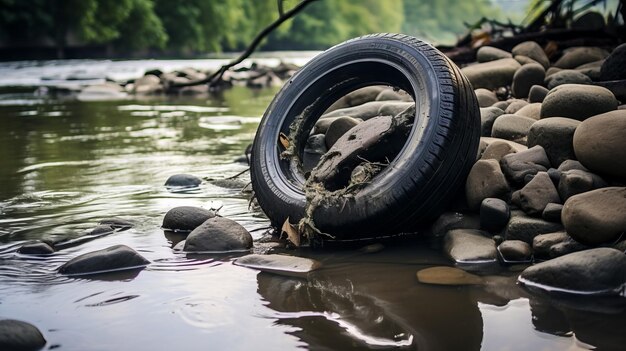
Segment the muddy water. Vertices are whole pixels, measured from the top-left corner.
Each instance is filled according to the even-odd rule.
[[[83,103],[35,98],[29,93],[0,95],[0,317],[24,320],[38,326],[48,341],[46,349],[75,350],[138,350],[179,349],[187,350],[364,349],[400,348],[426,350],[537,350],[620,349],[626,342],[623,330],[626,320],[623,301],[555,298],[527,293],[515,284],[517,268],[483,268],[477,272],[486,277],[483,285],[467,287],[433,286],[418,283],[414,273],[423,268],[451,263],[427,242],[406,241],[386,244],[382,252],[367,254],[354,249],[320,252],[291,252],[320,259],[325,266],[307,279],[287,278],[233,265],[231,256],[188,256],[171,250],[180,238],[165,233],[159,228],[164,214],[172,207],[183,205],[220,208],[220,213],[243,224],[256,239],[261,238],[269,223],[261,213],[248,210],[248,195],[236,187],[247,182],[246,176],[232,189],[206,182],[193,193],[170,193],[162,185],[170,174],[189,173],[208,179],[223,179],[247,168],[244,164],[233,162],[251,141],[261,115],[276,91],[254,91],[240,88],[206,100],[151,100]],[[74,256],[117,244],[129,245],[152,262],[144,271],[72,278],[57,275],[55,269]],[[82,239],[102,218],[120,217],[136,221],[136,228],[83,242],[44,258],[16,254],[15,249],[28,240],[47,239],[58,241]],[[264,245],[256,242],[256,251],[264,251]]]

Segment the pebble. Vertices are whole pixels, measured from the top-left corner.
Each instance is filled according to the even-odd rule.
[[[504,262],[529,262],[532,258],[532,251],[531,246],[527,243],[523,241],[517,240],[504,240],[497,248],[500,256]]]
[[[91,252],[75,257],[63,265],[59,269],[59,273],[67,275],[76,275],[93,274],[116,271],[137,269],[146,267],[150,262],[133,249],[125,245],[116,245],[100,250]]]
[[[585,85],[592,84],[592,80],[586,75],[576,70],[570,69],[564,69],[545,78],[544,83],[548,89],[552,89],[558,86],[565,84],[580,84]]]
[[[480,108],[481,124],[481,136],[491,136],[493,124],[496,119],[500,116],[504,114],[504,111],[496,107],[486,107],[484,108]]]
[[[439,266],[437,267],[432,267],[420,270],[416,273],[417,279],[420,283],[439,285],[449,285],[453,286],[468,285],[478,285],[483,283],[483,279],[476,275],[467,272],[459,268],[443,266]]]
[[[550,163],[545,151],[541,146],[537,145],[524,151],[506,155],[501,159],[502,170],[508,179],[512,180],[514,183],[519,184],[523,183],[525,176],[529,174],[534,175],[541,171],[546,171],[550,167]]]
[[[606,50],[596,47],[574,47],[565,50],[563,56],[555,62],[553,66],[560,68],[567,69],[572,69],[582,65],[588,63],[600,60],[607,58],[609,54]]]
[[[327,149],[330,149],[341,136],[360,123],[360,120],[348,116],[344,116],[336,119],[330,124],[325,134],[325,144]]]
[[[590,248],[590,247],[577,241],[573,239],[569,236],[563,241],[555,244],[550,247],[549,252],[549,257],[554,258],[569,254],[575,252],[586,250]]]
[[[509,221],[505,230],[505,240],[521,240],[530,244],[537,235],[559,231],[563,229],[562,225],[558,223],[549,222],[542,219],[522,215],[518,216],[513,216]]]
[[[481,202],[480,211],[480,228],[492,232],[498,232],[503,229],[504,229],[510,218],[510,210],[508,204],[504,200],[496,198],[486,198]]]
[[[499,101],[496,95],[493,91],[487,89],[481,88],[475,90],[475,94],[477,98],[479,105],[480,108],[488,107]]]
[[[279,275],[294,277],[306,277],[309,273],[319,269],[323,265],[318,261],[313,259],[288,255],[270,254],[265,255],[255,254],[251,254],[238,258],[232,262],[233,264],[262,271]]]
[[[589,245],[596,245],[616,241],[624,232],[626,228],[626,187],[607,187],[572,196],[565,203],[563,208],[562,217],[563,223],[568,234],[578,242]]]
[[[489,46],[482,46],[477,50],[476,57],[477,62],[481,63],[488,62],[500,59],[513,58],[511,53],[501,49]]]
[[[515,114],[518,115],[538,120],[540,119],[541,103],[531,103],[527,105],[518,110]]]
[[[532,243],[532,248],[535,256],[544,257],[549,257],[550,253],[550,248],[554,245],[563,242],[569,238],[568,234],[564,231],[542,234],[541,234],[534,237]]]
[[[501,109],[502,111],[506,110],[506,108],[510,105],[511,101],[500,101],[491,106],[493,107]],[[506,98],[506,96],[505,96],[502,98]]]
[[[511,89],[514,97],[519,98],[527,98],[530,90],[533,85],[539,85],[543,84],[545,77],[545,70],[543,66],[537,63],[530,63],[524,65],[514,73]]]
[[[555,88],[550,91],[542,103],[541,118],[552,117],[563,117],[570,118],[582,121],[589,117],[618,109],[618,102],[611,91],[600,86],[572,84],[565,84]]]
[[[195,176],[187,174],[176,174],[171,176],[166,180],[165,185],[168,188],[178,189],[193,188],[197,187],[202,183],[201,179]]]
[[[253,244],[251,235],[243,226],[232,220],[222,217],[215,217],[207,220],[191,232],[187,238],[184,245],[184,252],[213,253],[240,252],[249,250]]]
[[[467,178],[465,190],[466,197],[469,208],[475,211],[479,210],[482,201],[487,198],[493,198],[508,199],[510,191],[509,186],[500,168],[499,163],[495,160],[479,160],[473,165]]]
[[[573,169],[561,173],[558,186],[559,195],[564,202],[572,196],[608,186],[608,185],[602,178],[597,175],[587,171]]]
[[[515,73],[521,66],[517,61],[511,58],[506,58],[483,63],[480,63],[462,68],[461,70],[469,80],[472,85],[475,89],[481,88],[485,88],[490,90],[494,90],[500,87],[509,85],[511,84]]]
[[[47,243],[39,241],[35,242],[27,243],[18,248],[17,252],[22,254],[37,255],[48,255],[54,253],[55,249]]]
[[[523,211],[532,216],[540,216],[549,203],[560,203],[560,198],[558,192],[549,176],[546,172],[539,172],[533,177],[531,181],[520,190],[520,204]]]
[[[499,162],[504,156],[518,151],[509,143],[502,141],[498,140],[489,144],[486,148],[482,154],[481,159],[485,160],[489,159],[493,159]]]
[[[512,99],[509,104],[505,110],[505,114],[514,114],[522,108],[528,105],[529,104],[527,101],[519,99]]]
[[[486,232],[478,230],[466,229],[456,229],[447,232],[444,238],[444,250],[451,259],[458,263],[473,263],[494,262],[497,257],[495,242],[490,238]]]
[[[604,60],[600,60],[598,61],[592,62],[576,67],[576,71],[580,72],[588,77],[593,81],[597,81],[601,80],[601,69],[602,65],[604,62]]]
[[[497,138],[509,140],[522,144],[527,144],[527,136],[531,127],[536,121],[535,119],[513,114],[505,114],[498,117],[494,122],[491,136]]]
[[[626,110],[616,110],[591,117],[582,122],[576,130],[573,139],[573,145],[576,158],[587,168],[602,175],[612,176],[620,179],[626,181]]]
[[[547,70],[550,66],[550,62],[547,56],[543,50],[540,45],[533,41],[527,41],[517,45],[512,49],[511,53],[515,56],[520,55],[528,57],[532,59],[542,65]]]
[[[564,172],[575,169],[584,171],[589,172],[589,170],[581,164],[578,160],[574,160],[570,159],[571,160],[566,160],[561,163],[558,168],[559,173],[560,172]]]
[[[626,44],[621,44],[613,50],[613,52],[608,56],[604,62],[601,67],[600,76],[600,80],[604,81],[609,80],[619,80],[626,79]]]
[[[22,321],[10,319],[0,319],[0,349],[8,351],[29,351],[40,350],[46,345],[46,341],[39,329],[32,324]]]
[[[528,96],[528,101],[531,103],[542,103],[545,98],[549,91],[549,90],[541,85],[534,85],[530,88]]]
[[[212,211],[197,207],[187,206],[182,206],[176,207],[168,211],[164,217],[162,227],[165,230],[181,232],[190,232],[210,218],[215,217],[215,213]]]
[[[434,237],[442,237],[449,231],[455,229],[480,229],[481,226],[479,217],[475,215],[456,212],[444,212],[433,223],[430,228],[430,234]]]
[[[563,205],[559,203],[550,203],[548,204],[547,204],[542,213],[542,218],[547,221],[558,223],[561,223],[561,215],[563,207]]]
[[[525,268],[518,279],[521,284],[551,292],[560,292],[577,294],[618,294],[622,291],[626,282],[626,255],[619,251],[611,248],[597,248],[569,254]]]
[[[556,167],[566,160],[575,158],[573,143],[574,133],[581,122],[570,118],[552,117],[540,120],[534,123],[529,130],[527,144],[530,148],[536,145],[543,147],[552,166]]]

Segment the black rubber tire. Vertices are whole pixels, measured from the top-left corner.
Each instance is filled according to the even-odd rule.
[[[297,165],[280,157],[279,133],[289,134],[289,127],[299,115],[306,115],[300,127],[302,138],[308,135],[318,117],[338,98],[361,87],[375,85],[390,85],[404,90],[412,95],[416,103],[416,119],[405,146],[394,161],[351,199],[338,206],[323,205],[315,210],[313,219],[318,229],[334,236],[340,241],[415,231],[427,224],[442,212],[464,182],[476,156],[480,135],[480,115],[477,101],[470,83],[455,64],[434,47],[413,37],[399,34],[373,34],[350,40],[333,47],[314,58],[288,81],[274,99],[266,111],[256,134],[251,155],[251,178],[254,191],[259,204],[274,225],[280,227],[288,216],[292,223],[303,217],[306,202],[303,190],[304,176]],[[296,152],[302,156],[303,145],[298,145]]]

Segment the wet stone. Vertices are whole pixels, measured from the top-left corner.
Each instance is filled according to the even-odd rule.
[[[201,179],[195,176],[187,174],[176,174],[171,176],[166,180],[165,185],[168,189],[175,189],[194,188],[198,187],[202,183]]]
[[[497,256],[495,244],[492,238],[488,237],[486,232],[478,230],[464,229],[457,229],[447,232],[444,238],[444,250],[451,259],[458,263],[471,263],[494,262]]]
[[[113,233],[116,229],[112,226],[107,224],[99,224],[99,225],[90,230],[88,234],[91,235],[97,236],[105,234]]]
[[[551,246],[549,250],[549,257],[554,258],[569,254],[575,252],[586,250],[590,248],[590,246],[581,243],[573,239],[569,236],[564,240]]]
[[[531,103],[542,103],[545,98],[549,91],[549,90],[541,85],[534,85],[530,88],[528,96],[528,101]]]
[[[22,254],[35,255],[48,255],[54,253],[55,249],[47,243],[39,241],[35,242],[27,243],[18,248],[17,252]]]
[[[510,189],[497,161],[492,160],[480,160],[475,163],[470,171],[466,181],[465,192],[468,205],[470,209],[475,210],[479,209],[482,201],[487,198],[493,198],[508,199]]]
[[[552,181],[546,172],[538,172],[533,178],[533,179],[520,190],[520,203],[521,207],[527,214],[535,216],[541,215],[546,207],[550,203],[559,203],[560,199],[559,195]]]
[[[618,250],[607,248],[597,248],[570,254],[534,265],[523,271],[519,278],[521,284],[549,291],[553,291],[584,294],[617,294],[623,289],[626,282],[626,255]]]
[[[558,203],[550,203],[548,204],[547,204],[542,213],[542,218],[548,221],[557,223],[561,223],[561,215],[563,207],[563,205]]]
[[[416,273],[417,279],[420,283],[438,285],[450,285],[454,286],[467,285],[478,285],[483,283],[483,279],[476,275],[467,272],[459,268],[443,266],[439,266],[437,267],[432,267],[420,270]]]
[[[498,232],[504,228],[508,222],[510,217],[510,210],[508,204],[503,200],[495,198],[487,198],[482,201],[480,208],[480,220],[481,228],[490,232]]]
[[[476,57],[477,62],[481,63],[488,62],[500,59],[513,58],[511,53],[501,49],[489,46],[482,46],[477,50]]]
[[[514,47],[511,52],[515,56],[520,55],[528,57],[534,60],[540,64],[546,69],[550,67],[550,63],[548,58],[541,46],[535,42],[531,41],[527,41],[519,44]]]
[[[531,64],[526,64],[516,71],[514,75],[511,89],[513,94],[517,98],[527,98],[530,90],[533,85],[542,85],[545,77],[545,70],[543,66],[537,63],[529,63]]]
[[[512,180],[514,183],[519,184],[523,183],[525,176],[529,174],[534,175],[541,171],[546,171],[550,166],[549,160],[544,150],[541,146],[535,146],[526,150],[511,154],[506,155],[501,159],[502,170],[508,179]]]
[[[545,82],[544,83],[548,89],[552,89],[558,86],[565,84],[584,84],[582,85],[592,84],[592,80],[586,75],[576,70],[564,69],[549,76],[545,78]]]
[[[42,349],[46,345],[46,341],[39,329],[33,325],[29,323],[17,320],[9,319],[0,319],[0,349],[8,351],[33,351]]]
[[[197,252],[201,253],[205,252],[212,253],[239,252],[246,251],[252,248],[252,238],[249,232],[243,226],[232,220],[221,217],[214,217],[207,220],[191,232],[185,241],[184,248],[184,252]]]
[[[613,51],[606,59],[602,65],[600,75],[600,80],[604,81],[607,80],[617,80],[626,79],[626,44],[622,44],[613,50]]]
[[[555,232],[562,230],[563,226],[558,223],[549,222],[542,219],[525,216],[513,216],[507,225],[505,232],[505,240],[521,240],[530,244],[537,235]]]
[[[486,107],[484,108],[480,108],[481,122],[481,136],[487,136],[487,137],[491,136],[493,124],[498,117],[504,114],[504,111],[496,107]]]
[[[455,212],[445,212],[438,217],[438,219],[431,225],[430,234],[435,237],[442,237],[449,231],[455,229],[480,229],[481,226],[479,217],[474,215]]]
[[[618,109],[618,102],[611,91],[602,87],[593,85],[565,84],[552,89],[547,95],[542,104],[541,114],[541,118],[552,117],[561,117],[570,118],[582,121],[589,117]]]
[[[331,123],[328,128],[325,134],[325,144],[327,149],[330,149],[341,136],[357,125],[360,121],[354,118],[346,116],[338,118]]]
[[[252,254],[237,258],[233,263],[237,265],[279,275],[299,277],[304,277],[309,273],[322,267],[322,265],[319,261],[312,259],[300,257],[275,254],[264,255]]]
[[[164,230],[184,232],[190,232],[203,223],[208,219],[215,217],[215,213],[212,211],[197,207],[187,206],[181,206],[179,207],[175,207],[168,211],[164,217],[162,227]]]
[[[561,198],[564,201],[575,195],[587,192],[596,189],[608,186],[608,184],[600,177],[592,173],[585,171],[574,169],[561,173],[558,187],[558,191]]]
[[[566,232],[562,231],[561,232],[557,232],[542,234],[535,236],[532,242],[532,248],[535,256],[545,257],[549,257],[550,253],[550,248],[554,245],[566,241],[569,237]]]
[[[498,102],[498,99],[496,95],[493,91],[487,89],[481,88],[474,91],[478,101],[479,105],[480,108],[488,107],[492,105],[497,102]]]
[[[492,137],[505,139],[524,144],[526,144],[526,139],[531,127],[536,120],[531,118],[520,116],[513,114],[504,114],[496,119],[492,128]]]
[[[59,269],[59,273],[67,275],[78,275],[102,273],[107,272],[143,268],[149,264],[150,262],[130,247],[123,245],[116,245],[108,248],[88,253],[75,257],[63,265]]]
[[[517,240],[505,240],[499,245],[498,245],[497,249],[504,262],[526,262],[532,260],[532,250],[529,244],[523,241]]]
[[[575,158],[573,143],[574,133],[579,125],[580,121],[568,118],[552,117],[539,120],[531,126],[528,136],[528,147],[539,145],[543,147],[552,166],[556,167],[566,160]]]

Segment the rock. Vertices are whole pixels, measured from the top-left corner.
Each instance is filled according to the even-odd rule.
[[[598,47],[574,47],[566,50],[561,58],[555,62],[553,66],[564,69],[572,69],[582,65],[588,63],[604,59],[610,54],[607,51]]]
[[[539,64],[538,62],[526,56],[522,55],[516,55],[514,58],[515,60],[519,62],[522,66],[530,64]],[[543,66],[542,67],[543,69]]]
[[[576,241],[569,236],[563,241],[555,244],[550,247],[549,252],[549,257],[554,258],[569,254],[575,252],[586,250],[590,248],[589,246],[580,243]]]
[[[281,87],[283,84],[283,82],[277,75],[270,71],[264,73],[259,75],[256,77],[251,79],[246,82],[246,86],[250,88],[258,88],[277,87]]]
[[[37,255],[47,255],[51,254],[55,252],[54,248],[47,243],[39,241],[27,243],[18,248],[17,252],[22,254]]]
[[[458,263],[473,263],[492,262],[496,260],[496,253],[495,242],[487,236],[485,232],[479,230],[463,229],[457,229],[447,232],[444,238],[444,250],[451,259]]]
[[[531,64],[526,64],[516,71],[514,75],[511,89],[513,94],[517,98],[527,98],[532,85],[539,85],[543,84],[545,76],[545,70],[543,66],[537,63],[529,63]]]
[[[148,74],[138,79],[134,83],[134,93],[137,94],[147,95],[160,93],[163,91],[163,87],[161,84],[160,78],[154,75]]]
[[[550,67],[550,63],[548,58],[541,46],[535,42],[531,41],[527,41],[519,44],[515,46],[512,50],[512,54],[515,56],[520,55],[528,57],[536,61],[544,67],[544,69],[548,69]]]
[[[120,218],[108,218],[102,220],[97,224],[102,225],[107,225],[117,230],[124,230],[129,229],[135,226],[135,222],[126,219]]]
[[[487,198],[493,198],[508,199],[509,195],[510,189],[498,162],[494,160],[478,160],[473,166],[467,178],[465,190],[468,205],[471,210],[478,210],[483,200]]]
[[[360,120],[347,116],[343,116],[338,118],[331,123],[328,128],[325,134],[325,140],[326,148],[329,149],[332,147],[339,138],[355,126],[360,123]]]
[[[187,174],[176,174],[171,176],[166,180],[165,185],[168,189],[179,189],[196,188],[202,183],[201,179],[195,176]]]
[[[259,270],[263,272],[267,272],[285,276],[304,277],[309,273],[322,267],[322,265],[319,261],[307,258],[293,256],[274,254],[265,255],[251,254],[236,259],[233,263],[236,265]]]
[[[476,89],[481,88],[485,88],[490,90],[494,90],[502,86],[506,86],[512,83],[513,76],[515,73],[521,66],[517,61],[511,58],[505,58],[484,63],[480,63],[462,68],[462,72],[466,75],[472,85]]]
[[[450,285],[454,286],[465,285],[478,285],[483,283],[483,279],[476,275],[467,272],[459,268],[443,266],[439,266],[437,267],[431,267],[418,271],[416,275],[419,282],[421,283],[439,285]]]
[[[626,181],[626,110],[616,110],[591,117],[581,123],[574,134],[573,143],[574,151],[578,160],[587,168],[602,175],[606,175],[619,178]]]
[[[531,127],[536,120],[531,118],[520,116],[513,114],[505,114],[498,117],[494,122],[492,129],[492,137],[505,139],[524,144],[526,144],[527,135]]]
[[[377,95],[375,100],[378,101],[412,101],[412,100],[411,96],[402,90],[397,91],[392,88],[388,88],[383,90]]]
[[[116,245],[108,248],[88,253],[75,257],[63,265],[59,269],[59,273],[67,275],[75,275],[94,274],[115,271],[143,268],[149,264],[150,262],[130,247],[123,245]]]
[[[514,114],[534,119],[535,120],[540,120],[541,103],[530,103],[532,104],[528,104],[520,109],[516,112]]]
[[[611,91],[603,87],[591,85],[565,84],[557,87],[551,90],[542,103],[541,118],[550,117],[563,117],[570,118],[582,121],[589,117],[618,109],[617,108],[618,102]]]
[[[502,170],[507,177],[515,183],[519,184],[523,183],[524,177],[529,174],[534,175],[541,171],[546,171],[550,167],[550,163],[545,151],[542,147],[537,145],[527,150],[518,152],[517,153],[505,155],[501,160]]]
[[[382,106],[390,102],[384,101],[371,101],[358,105],[339,109],[328,112],[321,116],[319,121],[328,118],[346,116],[348,116],[365,120],[378,116],[379,116],[379,111]],[[316,130],[315,133],[318,133],[322,131]]]
[[[518,99],[513,99],[510,104],[509,104],[505,110],[505,114],[514,114],[522,108],[528,105],[528,102],[524,100]]]
[[[377,96],[383,91],[387,89],[386,87],[382,86],[369,86],[362,88],[358,89],[344,96],[338,100],[329,107],[327,111],[328,112],[349,107],[352,107],[376,100]]]
[[[482,88],[475,90],[475,94],[477,98],[479,105],[481,108],[488,107],[492,105],[497,102],[498,102],[498,99],[495,93],[490,90]]]
[[[538,144],[543,147],[551,164],[556,167],[566,160],[575,158],[573,143],[574,132],[581,122],[574,119],[555,117],[546,118],[536,122],[532,125],[528,134],[528,139],[527,143],[530,148]]]
[[[315,135],[311,135],[307,140],[302,158],[303,170],[305,173],[309,172],[318,165],[321,158],[327,151],[324,134],[317,134]]]
[[[481,202],[480,211],[480,226],[481,228],[490,232],[498,232],[504,228],[508,222],[510,217],[510,210],[508,204],[503,200],[496,198],[486,198]]]
[[[600,76],[600,80],[604,81],[609,80],[619,80],[626,79],[626,44],[622,44],[613,50],[613,51],[606,59],[601,68]]]
[[[93,85],[85,87],[77,94],[76,99],[79,101],[99,101],[116,100],[120,100],[128,98],[128,94],[124,90],[122,87],[115,83],[105,82],[107,83]]]
[[[568,171],[562,172],[559,180],[558,187],[559,195],[564,202],[572,196],[607,186],[609,185],[600,177],[592,173],[581,170],[573,169]]]
[[[560,181],[561,172],[554,168],[551,168],[547,170],[548,175],[557,188]]]
[[[530,244],[537,235],[541,234],[550,233],[562,230],[563,226],[561,224],[549,222],[542,219],[525,216],[515,216],[510,219],[505,231],[505,240],[521,240]]]
[[[99,224],[99,225],[95,227],[89,231],[88,235],[96,236],[100,236],[100,235],[113,233],[116,229],[112,226],[107,224]]]
[[[549,91],[549,90],[541,85],[534,85],[530,88],[528,96],[528,101],[531,103],[542,103],[545,98]]]
[[[493,159],[499,162],[505,155],[517,152],[517,150],[510,144],[503,141],[498,140],[489,144],[484,151],[481,157],[481,159],[485,160],[489,159]]]
[[[477,50],[476,57],[477,62],[481,63],[493,61],[501,59],[512,58],[512,54],[504,50],[497,48],[489,46],[482,46]]]
[[[576,67],[576,71],[580,72],[588,77],[593,81],[599,81],[601,76],[601,67],[605,60],[598,60],[600,61],[596,61],[592,62]]]
[[[546,207],[550,203],[560,203],[560,198],[556,188],[546,172],[538,172],[533,178],[533,179],[520,190],[520,203],[521,207],[527,214],[535,216],[541,215]]]
[[[546,78],[564,69],[560,68],[559,68],[552,66],[546,70]]]
[[[516,152],[524,151],[528,149],[526,146],[515,142],[503,139],[498,138],[486,137],[481,137],[480,140],[480,144],[483,145],[482,148],[481,154],[483,153],[488,146],[494,143],[499,143],[503,142],[506,143],[512,147],[515,151]]]
[[[626,230],[626,187],[607,187],[572,196],[565,202],[562,214],[562,220],[567,232],[572,238],[581,243],[589,245],[595,245],[612,242],[618,239]]]
[[[410,107],[415,106],[415,103],[411,101],[409,102],[403,101],[397,102],[399,101],[390,101],[383,104],[379,109],[378,114],[381,115],[388,115],[395,116],[401,113],[406,110]]]
[[[330,125],[336,120],[342,117],[323,117],[319,119],[318,119],[315,124],[312,131],[312,135],[322,134],[326,133]]]
[[[544,257],[549,257],[551,247],[556,244],[566,241],[569,237],[565,231],[558,232],[542,234],[535,236],[532,242],[532,248],[535,256]]]
[[[500,101],[491,106],[492,107],[498,108],[502,110],[502,111],[506,110],[506,109],[511,103],[511,101]],[[502,98],[507,98],[505,97],[504,97]]]
[[[580,170],[587,172],[589,172],[590,171],[579,162],[579,161],[569,159],[571,160],[566,160],[561,163],[558,168],[559,173],[560,172],[564,172],[575,169]]]
[[[29,323],[17,320],[9,319],[0,319],[0,349],[8,351],[32,351],[41,349],[47,344],[45,339],[37,327]]]
[[[618,250],[607,248],[597,248],[570,254],[534,265],[524,270],[518,279],[520,283],[528,286],[553,292],[559,292],[585,294],[617,294],[624,289],[626,282],[626,255]]]
[[[612,247],[620,251],[625,253],[626,255],[626,240],[621,240],[616,244]]]
[[[481,122],[481,136],[491,136],[492,128],[494,121],[505,112],[499,108],[493,107],[486,107],[484,108],[480,108]]]
[[[164,217],[162,227],[164,230],[180,232],[190,232],[210,218],[215,217],[215,213],[212,211],[197,207],[187,206],[179,206],[181,207],[176,207],[168,211]]]
[[[529,262],[532,258],[532,253],[531,246],[527,243],[523,241],[517,240],[504,240],[497,248],[497,249],[504,262]]]
[[[558,86],[565,84],[580,84],[585,85],[592,84],[592,80],[586,75],[576,70],[570,69],[564,69],[545,78],[545,84],[550,90]]]
[[[601,13],[594,11],[587,11],[574,20],[571,26],[573,28],[586,30],[591,31],[604,29],[605,25],[604,17]]]
[[[430,226],[430,235],[436,237],[442,237],[449,231],[455,229],[480,229],[481,226],[479,217],[474,215],[455,212],[445,212],[438,217],[438,219]]]
[[[249,250],[252,246],[252,238],[249,232],[243,227],[235,221],[225,218],[216,216],[207,220],[190,233],[185,242],[184,251],[189,252],[209,252],[213,253],[234,252],[240,252]]]
[[[563,207],[563,205],[558,203],[550,203],[548,204],[547,204],[542,213],[542,218],[548,221],[557,223],[561,223],[561,215]]]

